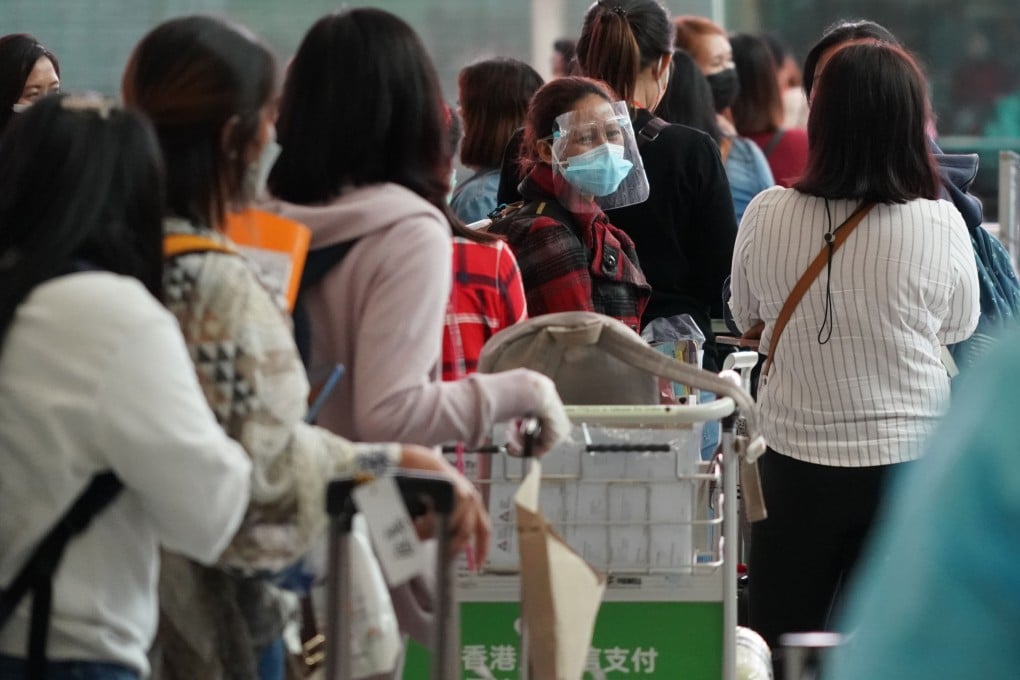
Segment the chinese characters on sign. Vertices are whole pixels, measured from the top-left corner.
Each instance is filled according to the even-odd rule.
[[[622,675],[650,675],[655,673],[658,650],[654,647],[642,647],[632,648],[613,647],[604,649],[590,648],[586,669],[590,671],[600,671],[608,677],[610,673]],[[496,676],[492,672],[513,672],[518,670],[517,648],[513,645],[467,645],[462,648],[462,670],[478,673],[478,677],[470,680],[482,680],[494,678],[503,680],[503,676]]]

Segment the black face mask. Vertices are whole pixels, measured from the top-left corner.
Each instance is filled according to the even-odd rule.
[[[739,90],[739,82],[735,68],[729,68],[707,76],[706,76],[712,92],[716,112],[718,113],[731,106]]]

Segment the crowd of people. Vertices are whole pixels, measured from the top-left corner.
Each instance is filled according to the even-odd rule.
[[[27,33],[0,37],[0,456],[0,595],[33,578],[22,601],[1,601],[0,676],[7,678],[283,678],[283,633],[292,603],[277,579],[323,540],[325,484],[333,477],[423,471],[447,477],[455,489],[454,547],[483,565],[489,540],[489,518],[478,490],[437,451],[441,444],[481,445],[499,423],[538,418],[538,456],[569,436],[570,423],[553,381],[534,370],[476,373],[481,347],[498,331],[537,314],[586,310],[616,318],[638,333],[653,320],[688,314],[704,336],[704,368],[722,367],[712,322],[727,315],[767,359],[756,392],[769,449],[759,464],[769,516],[750,532],[750,625],[775,649],[784,633],[832,629],[882,507],[888,482],[955,470],[947,452],[925,468],[925,442],[947,411],[952,380],[942,358],[951,351],[967,373],[1020,309],[1020,287],[1000,245],[981,228],[981,204],[967,194],[974,159],[943,155],[930,137],[932,113],[923,69],[889,31],[869,21],[840,22],[825,32],[800,71],[774,35],[733,34],[703,16],[672,17],[658,0],[598,0],[585,12],[577,39],[557,41],[557,74],[548,83],[526,62],[496,56],[462,68],[456,105],[445,101],[428,49],[408,23],[383,9],[345,9],[315,20],[284,70],[264,41],[231,20],[195,15],[163,21],[140,40],[124,67],[118,98],[73,92],[54,53]],[[306,225],[312,236],[306,268],[320,270],[301,298],[310,337],[300,353],[289,314],[224,232],[229,215],[254,207]],[[897,484],[892,532],[870,552],[875,564],[909,539],[946,561],[957,557],[932,534],[910,537],[910,521],[943,501],[936,484],[919,493]],[[427,645],[433,636],[434,595],[426,573],[390,592],[402,632]],[[52,582],[26,574],[70,509],[112,477],[115,484],[53,564]],[[848,645],[841,677],[902,677],[904,661],[884,647],[862,667]],[[313,425],[306,421],[310,378],[340,364],[346,372]],[[867,590],[851,618],[863,655],[883,637],[866,632],[882,614]],[[904,604],[887,624],[919,655],[933,638],[906,635],[927,609]],[[912,581],[916,601],[943,596],[944,576]],[[884,594],[901,582],[878,566],[868,584]],[[168,255],[167,239],[186,239],[197,246]]]

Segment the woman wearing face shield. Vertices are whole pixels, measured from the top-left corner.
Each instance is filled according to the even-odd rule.
[[[520,211],[494,223],[489,230],[506,236],[520,265],[530,316],[565,311],[592,311],[612,316],[637,331],[651,291],[640,268],[633,240],[622,230],[610,223],[604,210],[641,202],[647,198],[648,186],[625,102],[616,102],[603,83],[582,77],[564,77],[550,82],[537,91],[528,109],[521,163],[528,173],[519,188],[526,204]]]
[[[28,34],[10,34],[0,37],[0,134],[6,128],[13,115],[23,111],[42,96],[60,91],[60,65],[54,54],[44,46],[34,37]]]
[[[729,273],[732,249],[737,227],[731,194],[717,145],[707,134],[681,125],[665,125],[651,113],[663,97],[668,84],[674,33],[667,10],[656,0],[599,0],[587,10],[577,48],[578,65],[584,75],[603,80],[625,100],[651,190],[647,201],[608,210],[609,219],[633,238],[645,277],[652,288],[651,298],[641,317],[643,325],[656,318],[690,313],[706,337],[705,368],[717,368],[710,318],[722,318],[722,285]]]

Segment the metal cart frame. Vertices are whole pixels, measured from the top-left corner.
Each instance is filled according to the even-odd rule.
[[[651,567],[635,571],[609,569],[609,583],[604,602],[693,602],[722,603],[722,680],[733,680],[735,673],[737,614],[736,568],[738,547],[737,490],[738,453],[735,432],[737,409],[734,400],[727,396],[704,404],[661,406],[657,405],[567,406],[567,413],[575,424],[609,427],[655,426],[682,429],[701,423],[719,420],[722,424],[722,465],[708,470],[703,467],[689,477],[692,490],[698,482],[718,486],[721,515],[703,522],[693,517],[692,526],[709,525],[718,529],[713,552],[716,558],[704,564],[691,564],[689,569],[674,569]],[[519,576],[512,570],[483,568],[477,574],[462,570],[458,576],[457,602],[519,602]],[[526,660],[525,642],[522,638],[521,657]],[[526,664],[520,677],[526,677]],[[502,481],[517,481],[515,476]]]

